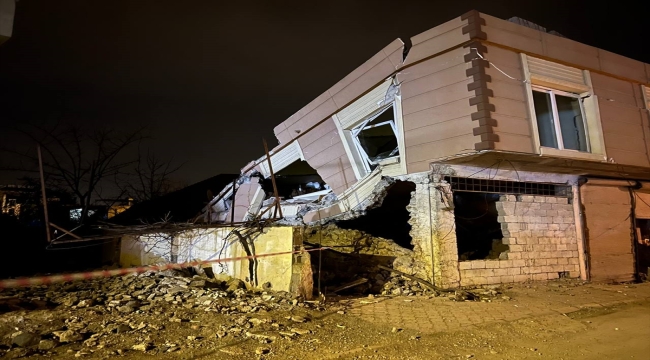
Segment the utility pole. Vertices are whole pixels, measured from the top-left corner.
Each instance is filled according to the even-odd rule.
[[[40,180],[41,184],[42,199],[43,205],[45,222],[46,234],[48,243],[52,242],[51,241],[50,226],[48,212],[45,183],[42,157],[40,144],[38,144],[37,147],[39,163]]]

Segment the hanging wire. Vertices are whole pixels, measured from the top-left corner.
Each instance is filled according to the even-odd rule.
[[[512,76],[508,74],[499,68],[493,63],[481,55],[477,48],[470,48],[470,50],[474,50],[478,56],[481,59],[486,61],[497,70],[507,77],[513,80],[518,81],[524,83],[528,83],[528,80],[522,80]]]

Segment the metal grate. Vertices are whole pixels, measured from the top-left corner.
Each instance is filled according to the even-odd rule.
[[[525,195],[553,196],[560,197],[569,197],[571,193],[571,187],[566,185],[561,185],[546,183],[539,183],[493,180],[472,178],[454,177],[447,176],[443,179],[451,184],[451,189],[457,191],[480,192],[506,194]]]

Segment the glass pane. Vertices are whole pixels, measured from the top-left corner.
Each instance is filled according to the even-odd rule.
[[[368,156],[372,161],[376,161],[390,157],[399,155],[397,150],[398,146],[397,139],[390,124],[386,124],[369,128],[364,128],[358,135],[359,142]]]
[[[560,95],[555,95],[555,97],[558,113],[564,148],[586,152],[588,151],[586,134],[584,126],[584,122],[579,99]]]
[[[535,111],[537,119],[537,124],[541,146],[556,148],[558,148],[558,146],[553,119],[553,113],[550,94],[545,92],[533,91],[533,99]]]

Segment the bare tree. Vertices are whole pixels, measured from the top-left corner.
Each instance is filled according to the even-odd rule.
[[[159,157],[147,150],[145,154],[141,151],[139,151],[138,157],[130,173],[126,183],[122,185],[123,190],[137,201],[144,201],[154,199],[173,191],[177,190],[175,185],[170,176],[179,170],[184,164],[175,165],[173,159],[165,160]]]
[[[132,131],[124,132],[106,128],[95,129],[80,125],[58,123],[53,126],[43,126],[31,124],[24,124],[14,129],[26,138],[24,149],[2,148],[3,151],[13,154],[19,162],[9,170],[28,172],[38,172],[38,159],[35,148],[37,144],[41,147],[43,156],[43,165],[47,185],[51,188],[65,189],[77,197],[77,201],[82,209],[80,222],[84,223],[87,219],[92,196],[99,196],[104,182],[111,181],[136,161],[129,158],[127,153],[129,148],[145,138],[145,127],[140,127]]]

